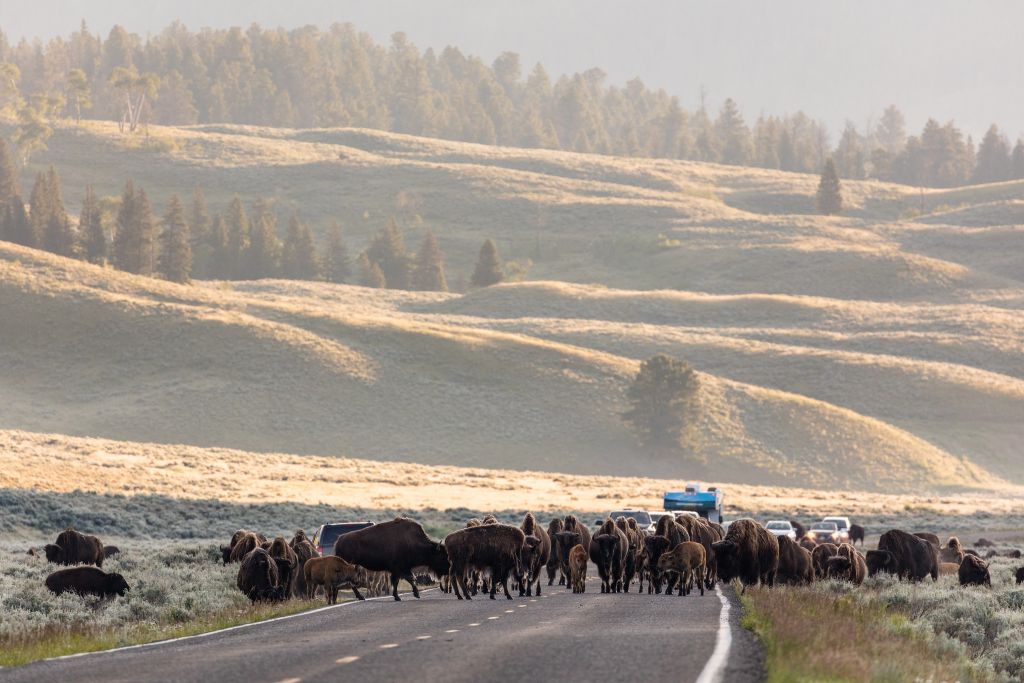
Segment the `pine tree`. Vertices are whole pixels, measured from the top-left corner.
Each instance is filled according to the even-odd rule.
[[[51,214],[50,200],[51,196],[47,188],[47,176],[42,173],[37,173],[30,195],[29,204],[29,218],[33,236],[30,243],[25,245],[34,247],[41,246],[44,233]]]
[[[1011,159],[1011,177],[1014,179],[1024,179],[1024,140],[1018,139],[1013,149]]]
[[[276,226],[276,213],[270,203],[260,197],[254,204],[250,232],[249,245],[245,253],[245,270],[247,279],[258,279],[274,277],[278,273],[281,256],[281,244],[277,237]]]
[[[505,276],[503,265],[493,240],[487,239],[480,250],[477,262],[473,273],[470,282],[473,287],[485,287],[500,283],[504,280]]]
[[[225,228],[227,233],[226,262],[227,270],[220,276],[226,279],[244,279],[244,257],[249,245],[250,229],[250,222],[239,197],[235,196],[230,205],[225,220]]]
[[[833,159],[829,157],[826,161],[822,172],[816,197],[818,212],[824,215],[834,215],[842,212],[842,195],[840,182]]]
[[[314,240],[308,225],[299,220],[297,214],[293,213],[290,219],[283,250],[283,276],[288,279],[303,280],[314,280],[319,278],[319,265]]]
[[[15,196],[20,194],[17,170],[14,159],[6,140],[0,139],[0,213]]]
[[[972,178],[974,183],[988,183],[1008,180],[1011,176],[1011,154],[1008,142],[994,123],[988,130],[981,143],[976,155],[976,164]]]
[[[189,224],[190,240],[193,247],[208,240],[212,224],[208,206],[205,196],[201,188],[197,186],[194,191],[189,219]]]
[[[102,213],[92,186],[87,186],[79,221],[79,231],[85,258],[92,263],[101,264],[106,260],[107,240],[102,221]]]
[[[192,261],[192,256],[189,235],[189,227],[185,219],[184,210],[180,200],[176,194],[171,196],[163,224],[163,230],[160,237],[161,248],[158,263],[158,271],[161,277],[173,282],[186,283],[190,280]]]
[[[42,248],[54,254],[69,257],[74,256],[76,252],[76,236],[66,215],[62,216],[55,213],[50,215],[44,229],[42,244]]]
[[[209,271],[204,275],[216,279],[231,279],[231,257],[226,224],[222,216],[216,215],[213,220],[208,242],[210,249]]]
[[[121,203],[117,216],[117,229],[114,240],[113,251],[113,264],[119,269],[127,272],[145,275],[151,274],[153,270],[155,239],[155,227],[151,206],[143,189],[135,190],[133,182],[129,180],[122,194]]]
[[[631,408],[622,417],[634,430],[641,444],[648,447],[676,448],[692,433],[700,416],[700,381],[695,371],[684,362],[664,355],[657,355],[643,362],[628,391]]]
[[[37,247],[37,238],[25,209],[24,203],[20,195],[15,195],[7,204],[5,211],[4,224],[4,238],[14,243],[30,247]]]
[[[721,161],[726,164],[745,165],[751,154],[751,141],[749,132],[735,102],[730,98],[725,101],[715,125],[717,137],[721,144]]]
[[[448,287],[443,262],[443,256],[439,246],[432,232],[428,231],[425,236],[415,259],[415,266],[411,278],[411,288],[420,291],[431,291],[448,292]]]
[[[351,266],[348,251],[342,239],[340,224],[333,220],[328,230],[323,259],[323,275],[328,282],[337,283],[345,283],[351,276]]]
[[[360,285],[372,288],[386,288],[387,284],[386,279],[379,265],[369,259],[367,252],[363,251],[358,258],[358,265],[360,273]]]
[[[384,229],[376,235],[367,251],[367,255],[370,260],[378,265],[385,277],[389,289],[409,289],[410,263],[406,252],[402,233],[394,219],[390,219]]]

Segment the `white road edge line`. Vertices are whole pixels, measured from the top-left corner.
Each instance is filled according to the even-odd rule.
[[[388,595],[326,606],[314,609],[264,620],[242,624],[221,629],[192,635],[109,649],[77,653],[38,660],[34,663],[56,661],[91,656],[95,656],[165,645],[173,643],[209,637],[225,633],[310,615],[337,608],[362,604],[367,602],[385,600],[393,600],[393,595]],[[418,591],[422,594],[436,590],[437,587]],[[409,593],[400,593],[400,596],[413,595]]]
[[[720,585],[716,584],[715,589],[721,603],[721,610],[715,648],[697,679],[695,683],[716,683],[722,679],[731,646],[732,636],[729,618],[731,606],[728,599],[721,590]]]

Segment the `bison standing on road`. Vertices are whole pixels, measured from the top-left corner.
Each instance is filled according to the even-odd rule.
[[[404,578],[412,587],[414,597],[420,597],[412,572],[414,568],[425,567],[438,577],[447,576],[449,569],[449,559],[444,544],[430,539],[419,523],[406,518],[397,519],[347,533],[337,540],[334,554],[352,563],[357,564],[371,571],[387,571],[391,574],[392,593],[395,600],[399,602],[398,583]]]
[[[48,562],[64,565],[85,564],[91,564],[101,567],[105,558],[103,544],[96,536],[82,534],[70,527],[58,535],[54,544],[48,544],[43,548]]]
[[[292,586],[292,594],[298,596],[303,596],[307,594],[307,590],[304,569],[306,562],[311,559],[318,556],[311,542],[306,539],[295,544],[293,548],[296,558],[296,564],[293,575]]]
[[[930,541],[900,530],[890,530],[881,535],[878,545],[878,550],[868,552],[867,563],[869,575],[884,571],[897,574],[900,579],[908,578],[916,582],[930,574],[934,580],[938,580],[938,547]]]
[[[584,593],[586,585],[588,554],[587,550],[580,543],[570,549],[568,559],[570,571],[570,583],[573,593]]]
[[[585,549],[589,549],[591,538],[590,530],[573,515],[567,515],[563,524],[563,530],[555,535],[554,546],[558,555],[561,572],[566,578],[571,576],[568,562],[571,549],[578,544],[583,545]]]
[[[52,573],[45,580],[46,587],[52,592],[58,595],[67,592],[73,592],[81,596],[94,595],[104,598],[123,596],[130,588],[123,576],[118,573],[107,573],[96,567],[83,566],[60,570]]]
[[[779,548],[779,564],[776,579],[782,584],[798,585],[814,582],[814,571],[811,552],[799,545],[787,536],[782,536],[778,538]]]
[[[752,519],[735,520],[729,527],[725,539],[712,544],[718,567],[718,577],[727,582],[737,577],[743,585],[742,594],[747,586],[762,583],[769,587],[773,587],[779,563],[779,544],[777,538]]]
[[[369,581],[366,569],[350,563],[337,556],[312,557],[305,562],[303,571],[306,598],[312,601],[319,586],[324,587],[327,604],[336,604],[338,593],[341,588],[351,588],[355,597],[360,600],[364,600],[358,589],[369,587]]]
[[[663,553],[667,552],[681,543],[693,540],[687,528],[670,515],[664,515],[658,521],[654,535],[644,539],[645,552],[650,579],[648,587],[648,593],[661,593],[662,576],[658,567],[658,561]],[[671,592],[677,577],[673,574],[668,581],[667,591]]]
[[[966,556],[958,569],[958,575],[960,586],[978,585],[991,588],[991,581],[988,564],[983,560],[974,556]]]
[[[555,534],[559,533],[563,530],[564,524],[560,517],[550,520],[547,530],[550,546],[549,558],[546,564],[546,568],[548,579],[548,585],[553,586],[556,575],[559,575],[559,585],[566,585],[567,581],[566,575],[562,574],[560,570],[560,565],[556,543]]]
[[[467,578],[473,570],[490,577],[490,599],[495,599],[497,584],[501,584],[507,599],[512,600],[508,587],[509,576],[513,575],[518,580],[522,572],[521,564],[524,547],[529,542],[536,544],[540,542],[534,537],[526,537],[522,530],[514,526],[497,523],[485,524],[478,527],[462,529],[448,535],[444,542],[450,562],[450,572],[454,591],[458,599],[472,599],[467,583]]]
[[[591,559],[597,567],[602,582],[601,593],[620,593],[622,589],[622,580],[628,548],[628,539],[624,532],[616,526],[613,520],[608,517],[591,541],[589,552]]]
[[[712,549],[713,543],[723,540],[724,536],[721,526],[705,519],[689,515],[679,515],[675,520],[687,530],[691,541],[698,542],[704,546],[706,555],[706,564],[702,579],[705,583],[706,588],[710,590],[717,579],[716,561]]]
[[[690,594],[694,581],[699,587],[701,596],[704,595],[705,587],[704,582],[706,555],[703,545],[699,543],[690,541],[679,544],[669,551],[662,554],[658,561],[659,571],[679,574],[678,587],[678,595],[681,596]],[[672,594],[669,590],[666,594]]]
[[[546,567],[551,555],[551,540],[544,529],[538,525],[532,513],[527,512],[520,527],[526,537],[534,537],[539,542],[535,545],[529,544],[524,545],[523,554],[523,578],[520,582],[519,589],[520,595],[533,596],[533,584],[536,583],[536,595],[541,596],[541,589],[542,569]]]

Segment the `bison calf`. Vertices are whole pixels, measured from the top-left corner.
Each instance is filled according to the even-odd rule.
[[[117,573],[106,573],[101,569],[89,566],[82,566],[57,571],[49,575],[45,581],[46,587],[52,592],[58,595],[67,592],[72,592],[82,595],[95,595],[105,599],[114,595],[123,596],[130,588],[123,576]]]
[[[580,543],[570,549],[568,561],[570,572],[571,587],[573,593],[584,593],[587,573],[588,553]]]
[[[367,573],[365,569],[357,565],[352,564],[337,556],[326,556],[307,559],[303,568],[307,599],[313,599],[319,585],[324,587],[327,604],[336,604],[339,589],[346,587],[350,588],[357,599],[362,600],[366,599],[359,592],[358,587],[369,588],[369,583]]]
[[[688,541],[679,544],[669,551],[662,554],[658,561],[659,572],[671,572],[679,574],[679,584],[678,596],[687,595],[692,591],[692,584],[695,580],[700,589],[700,594],[704,596],[704,575],[706,564],[706,553],[702,544],[696,542]]]

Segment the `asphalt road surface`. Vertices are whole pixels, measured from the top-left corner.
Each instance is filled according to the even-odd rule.
[[[596,581],[589,581],[587,593],[577,596],[561,587],[546,588],[542,597],[459,600],[434,590],[423,592],[420,601],[407,594],[400,603],[388,598],[345,604],[286,618],[200,636],[130,648],[38,662],[14,669],[0,669],[0,682],[57,681],[92,682],[257,683],[437,681],[448,683],[491,681],[569,682],[622,681],[744,682],[761,680],[761,658],[753,638],[738,626],[740,610],[731,587],[684,597],[633,593],[601,595]],[[726,624],[720,629],[725,600],[730,602]]]

